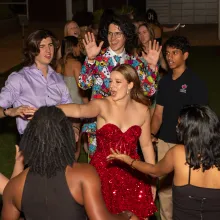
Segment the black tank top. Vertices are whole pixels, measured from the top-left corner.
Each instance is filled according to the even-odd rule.
[[[188,184],[183,186],[177,186],[173,185],[173,220],[219,220],[220,218],[220,189],[215,189],[199,187],[191,185],[190,186],[191,169],[189,169],[189,173]]]
[[[39,175],[35,175],[29,171],[26,178],[23,191],[21,208],[24,213],[26,220],[63,220],[61,219],[70,220],[86,220],[87,218],[84,206],[78,204],[72,196],[70,192],[66,181],[65,172],[57,172],[56,176],[51,178],[43,177]]]

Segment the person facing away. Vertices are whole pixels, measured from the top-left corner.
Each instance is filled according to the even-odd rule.
[[[104,219],[108,220],[121,220],[136,219],[131,212],[126,211],[116,215],[110,214],[106,208],[101,193],[101,187],[98,175],[93,167],[88,164],[82,164],[76,163],[74,154],[76,149],[74,134],[71,123],[61,110],[54,106],[47,107],[45,106],[38,109],[34,115],[33,119],[29,123],[21,140],[20,147],[24,156],[24,163],[29,166],[24,171],[14,178],[10,180],[5,189],[3,195],[3,199],[2,220],[13,220],[18,219],[21,210],[24,214],[26,220],[44,220],[49,219],[58,220],[62,219],[69,220],[84,220],[88,219],[95,220],[100,220]]]
[[[73,36],[67,36],[62,40],[61,49],[61,57],[58,62],[56,69],[57,72],[62,74],[64,78],[64,82],[65,82],[69,90],[73,103],[82,104],[84,99],[82,98],[86,98],[84,100],[86,102],[88,102],[88,98],[87,100],[86,97],[83,97],[83,90],[81,90],[78,86],[78,80],[82,65],[81,63],[82,55],[80,51],[80,47],[79,43],[78,38],[77,38]]]
[[[187,67],[186,62],[188,58],[190,50],[190,45],[186,37],[180,36],[173,36],[166,41],[163,47],[165,55],[169,68],[168,74],[162,77],[158,86],[158,92],[156,98],[156,106],[151,122],[151,133],[152,141],[157,142],[158,158],[159,162],[163,158],[167,151],[178,143],[176,132],[176,126],[178,122],[178,119],[181,108],[186,105],[195,104],[208,105],[208,92],[205,83]],[[160,207],[161,220],[172,220],[172,192],[171,188],[173,179],[172,174],[160,178],[160,187],[159,191]],[[159,130],[158,139],[155,136]]]
[[[119,148],[123,151],[127,151],[132,156],[138,159],[140,158],[137,151],[137,142],[140,141],[140,145],[144,156],[144,159],[150,163],[155,163],[155,157],[150,135],[150,115],[148,107],[149,101],[143,94],[140,84],[139,78],[137,73],[133,67],[127,64],[121,64],[113,69],[110,76],[110,88],[111,96],[101,99],[94,99],[87,104],[81,105],[74,104],[58,105],[68,117],[79,118],[86,118],[97,117],[97,149],[92,158],[90,163],[95,167],[100,177],[102,186],[102,193],[107,207],[111,212],[116,213],[126,210],[130,210],[141,219],[145,219],[153,214],[157,210],[153,201],[155,197],[155,188],[150,186],[146,176],[132,170],[120,163],[108,163],[105,159],[110,152],[110,148]]]
[[[157,63],[161,49],[158,45],[154,44],[149,52],[145,57],[147,66],[140,60],[132,56],[127,52],[128,48],[132,45],[135,33],[134,25],[123,16],[116,16],[112,18],[111,22],[109,22],[108,29],[104,29],[102,33],[103,37],[107,41],[109,46],[101,51],[101,49],[103,42],[102,42],[97,46],[95,39],[93,34],[88,33],[85,37],[84,43],[87,54],[87,56],[83,65],[79,78],[79,86],[83,89],[87,89],[92,88],[92,94],[91,99],[99,99],[110,95],[109,86],[110,73],[114,67],[118,65],[123,63],[131,65],[137,70],[141,85],[143,89],[146,96],[152,96],[155,92],[155,80],[157,76]],[[90,159],[94,153],[96,149],[96,140],[95,136],[96,128],[96,123],[85,124],[82,130],[89,134],[89,153]]]
[[[162,160],[161,160],[155,165],[135,160],[117,150],[116,151],[112,150],[112,154],[108,156],[108,159],[118,159],[130,165],[134,168],[144,173],[155,177],[159,177],[174,171],[174,176],[172,189],[173,193],[173,220],[199,220],[220,219],[220,124],[217,115],[207,106],[195,105],[191,105],[185,107],[181,110],[176,130],[178,138],[181,144],[176,145],[167,152]]]
[[[38,108],[45,105],[49,106],[54,105],[68,103],[73,103],[68,90],[63,80],[61,75],[56,73],[50,65],[52,61],[57,48],[58,43],[54,35],[49,30],[37,30],[30,34],[27,38],[24,51],[25,61],[25,66],[20,71],[10,74],[0,94],[0,119],[7,116],[12,117],[16,117],[17,127],[19,134],[22,135],[28,123],[28,116],[32,114]]]

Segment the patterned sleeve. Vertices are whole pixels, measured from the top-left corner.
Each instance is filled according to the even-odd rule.
[[[138,72],[142,87],[146,96],[150,97],[154,95],[157,89],[157,84],[158,70],[158,65],[156,66],[156,70],[154,71],[148,66],[146,62],[136,61],[140,64],[136,66],[137,73]]]
[[[96,62],[95,60],[94,64],[90,64],[88,61],[88,58],[86,58],[82,67],[79,77],[79,84],[78,82],[79,87],[83,89],[84,90],[86,90],[92,87],[93,85],[93,76],[92,76],[95,71],[96,67],[95,62]]]

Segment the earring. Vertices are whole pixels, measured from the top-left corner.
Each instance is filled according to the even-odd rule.
[[[128,95],[130,91],[130,90],[128,88],[127,93]]]

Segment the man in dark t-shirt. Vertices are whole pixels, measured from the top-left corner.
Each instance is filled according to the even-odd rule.
[[[208,105],[208,94],[207,89],[203,81],[200,80],[186,65],[186,61],[189,55],[190,46],[188,41],[185,37],[177,36],[173,36],[166,41],[163,48],[164,48],[165,56],[170,70],[168,74],[161,79],[158,88],[158,92],[156,100],[157,104],[151,122],[151,133],[152,141],[156,140],[155,136],[160,129],[157,146],[158,148],[158,160],[162,159],[168,150],[178,143],[176,133],[176,126],[178,122],[178,118],[181,108],[186,105],[195,104],[199,104]],[[161,177],[159,194],[160,204],[160,214],[162,220],[172,220],[172,192],[171,188],[172,182],[172,176]]]

